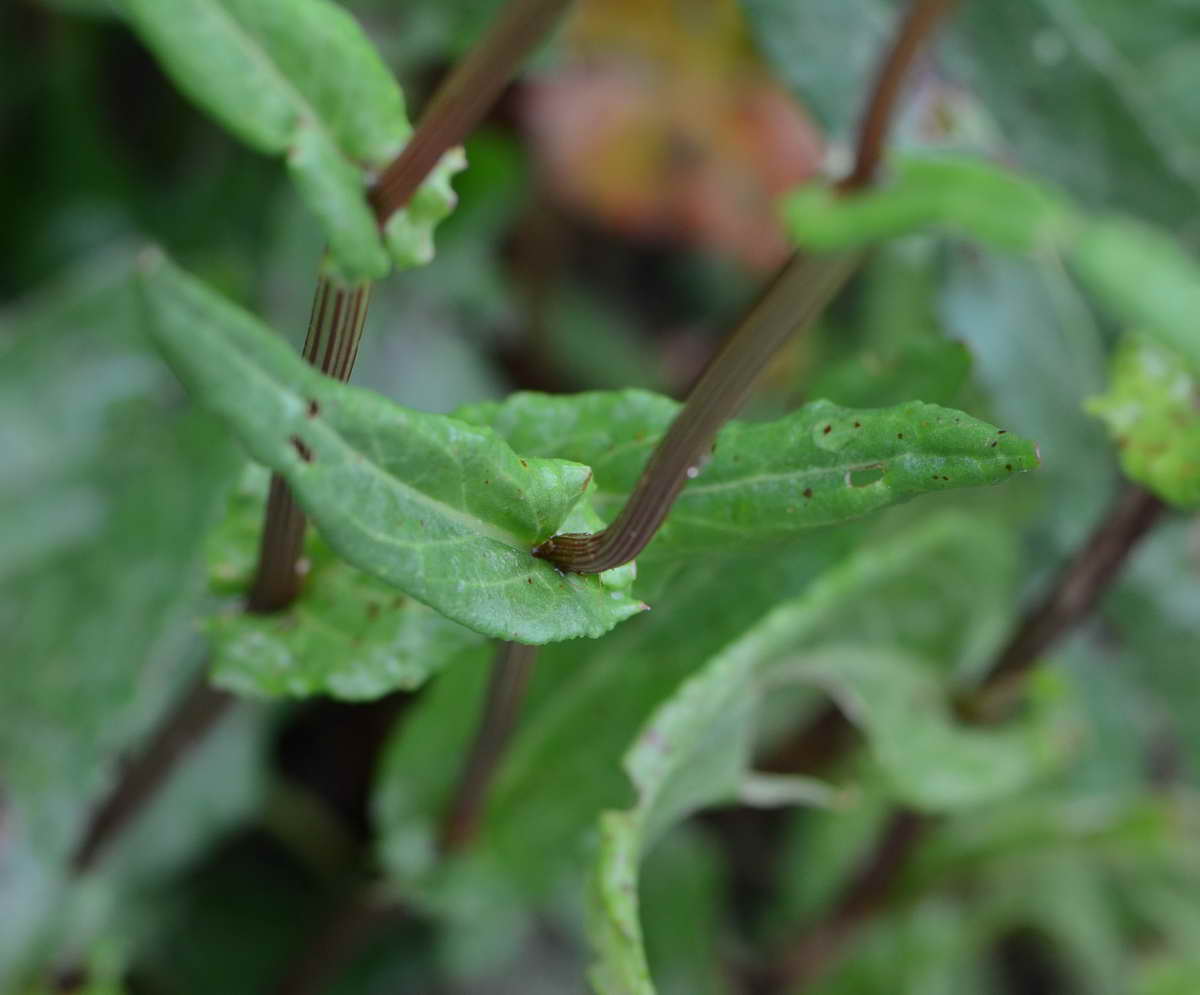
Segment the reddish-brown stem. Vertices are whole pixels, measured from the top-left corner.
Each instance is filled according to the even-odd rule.
[[[178,762],[230,708],[235,700],[232,695],[214,688],[201,676],[191,684],[178,703],[152,733],[140,751],[126,762],[114,789],[95,810],[71,861],[72,874],[81,875],[91,869],[112,842],[141,810],[171,773]]]
[[[257,570],[247,601],[248,611],[268,614],[285,608],[298,596],[302,581],[298,566],[307,521],[283,478],[275,473],[272,477],[261,538]],[[371,283],[345,286],[323,273],[318,281],[303,353],[305,359],[329,376],[344,382],[350,378],[368,311]]]
[[[829,304],[860,263],[859,255],[793,255],[710,363],[654,452],[620,514],[606,529],[594,534],[559,534],[534,549],[534,555],[548,560],[560,569],[578,573],[597,573],[631,561],[650,542],[688,480],[697,475],[708,457],[720,427],[740,409],[762,371],[792,335],[805,329]],[[837,188],[843,193],[869,186],[877,173],[888,128],[898,102],[903,81],[922,46],[950,4],[950,0],[917,0],[908,12],[884,58],[863,119],[854,167]]]
[[[909,8],[878,70],[867,109],[860,122],[854,166],[851,171],[836,187],[843,193],[861,190],[874,182],[882,161],[887,134],[910,69],[926,41],[933,33],[937,25],[954,4],[956,0],[916,0]]]
[[[991,722],[1004,717],[1017,697],[1028,675],[1049,648],[1066,632],[1070,631],[1092,612],[1097,602],[1119,573],[1131,552],[1160,520],[1166,509],[1161,500],[1140,486],[1128,485],[1118,497],[1110,511],[1059,575],[1046,596],[1024,619],[1000,653],[978,689],[967,696],[959,705],[959,713],[971,721]]]
[[[370,887],[366,886],[352,891],[336,906],[328,919],[320,924],[314,934],[307,939],[302,950],[273,989],[274,995],[317,995],[326,990],[337,975],[384,925],[402,921],[407,913],[404,907],[383,897]]]
[[[510,642],[501,644],[495,659],[476,734],[442,824],[440,843],[443,853],[457,853],[470,844],[478,831],[492,780],[517,721],[526,690],[537,656],[537,647]]]
[[[899,879],[910,858],[937,822],[934,818],[901,807],[891,814],[880,833],[874,848],[847,882],[822,922],[802,937],[771,970],[770,975],[760,987],[773,991],[798,992],[808,983],[821,975],[838,957],[860,925],[874,916],[892,897]]]
[[[396,211],[405,207],[413,194],[448,149],[460,144],[475,127],[495,102],[520,65],[552,28],[572,0],[510,0],[486,34],[439,88],[425,112],[416,131],[402,152],[381,174],[371,192],[371,199],[381,226]]]
[[[383,226],[395,211],[402,209],[446,152],[461,143],[487,112],[527,56],[544,37],[571,0],[511,0],[478,43],[436,91],[407,145],[379,176],[369,194],[379,224]],[[297,568],[307,522],[283,479],[274,476],[264,520],[257,571],[248,601],[250,611],[268,613],[283,609],[298,597],[302,580]],[[307,360],[332,377],[348,382],[354,365],[369,293],[369,284],[343,288],[323,274],[316,291],[304,355]]]
[[[798,254],[784,267],[710,363],[648,461],[635,488],[613,524],[595,534],[560,533],[535,548],[534,555],[549,560],[561,569],[579,573],[598,573],[632,560],[652,539],[684,485],[702,469],[720,427],[744,402],[761,372],[794,331],[809,324],[833,298],[857,265],[857,255],[814,256]]]
[[[401,154],[384,170],[370,197],[381,225],[409,198],[446,151],[460,143],[492,104],[523,59],[543,37],[570,0],[511,0],[499,19],[435,95],[429,109]],[[192,742],[200,738],[219,718],[234,699],[200,680],[168,715],[94,815],[72,864],[78,873],[93,865],[100,853],[153,795]],[[285,608],[299,595],[301,577],[297,571],[306,521],[284,481],[276,475],[272,480],[260,546],[258,567],[246,605],[251,612],[273,612]],[[354,366],[369,301],[370,285],[344,286],[322,274],[316,291],[304,353],[309,362],[345,383]]]

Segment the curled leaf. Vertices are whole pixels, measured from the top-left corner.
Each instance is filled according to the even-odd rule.
[[[784,220],[796,244],[818,252],[861,248],[881,240],[932,227],[963,234],[1003,250],[1024,252],[1071,243],[1076,224],[1069,204],[1036,183],[976,158],[949,157],[909,158],[899,161],[893,180],[878,188],[843,197],[826,185],[805,186],[787,196],[783,203]]]
[[[403,268],[428,261],[432,254],[432,228],[456,203],[448,179],[465,165],[461,149],[449,152],[414,197],[410,207],[393,217],[382,235],[365,193],[373,175],[399,153],[412,132],[399,86],[352,15],[328,0],[122,0],[130,23],[179,87],[253,149],[285,158],[303,199],[320,220],[330,244],[332,269],[344,280],[355,282],[382,278],[392,262]]]

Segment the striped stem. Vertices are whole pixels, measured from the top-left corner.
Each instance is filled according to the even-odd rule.
[[[644,549],[664,521],[681,490],[706,462],[720,427],[740,409],[760,373],[793,333],[803,330],[823,311],[861,262],[861,255],[808,256],[797,253],[786,263],[740,325],[713,359],[652,455],[622,511],[608,529],[592,534],[569,533],[553,536],[534,550],[534,555],[548,560],[561,570],[582,573],[598,573],[630,561]],[[884,143],[909,71],[941,18],[952,8],[954,0],[913,0],[883,56],[860,127],[853,169],[835,188],[847,195],[872,185],[883,157]]]
[[[248,610],[257,613],[269,613],[284,608],[297,597],[303,579],[298,566],[307,520],[283,478],[273,473],[261,540],[258,568],[247,603]],[[303,353],[305,359],[324,373],[343,382],[348,381],[356,358],[368,311],[371,283],[344,286],[323,272],[318,282]]]
[[[858,266],[858,255],[796,255],[787,263],[709,365],[653,453],[631,495],[615,521],[603,531],[592,534],[567,533],[554,536],[534,549],[534,555],[548,560],[560,569],[578,573],[598,573],[632,560],[648,544],[668,514],[678,494],[709,458],[717,432],[745,401],[759,375],[792,334],[807,327],[824,309]]]
[[[493,664],[488,688],[474,739],[441,826],[440,846],[443,853],[448,854],[462,851],[473,841],[482,820],[490,787],[506,747],[516,727],[525,694],[537,657],[538,647],[511,642],[500,643]]]

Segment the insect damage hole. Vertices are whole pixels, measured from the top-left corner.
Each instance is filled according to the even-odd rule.
[[[885,472],[884,466],[881,464],[872,466],[849,470],[846,475],[847,485],[855,488],[868,486],[882,479]]]

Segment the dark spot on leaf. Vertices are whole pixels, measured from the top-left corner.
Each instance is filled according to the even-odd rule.
[[[527,578],[527,583],[531,585],[534,583],[533,577],[531,576]]]
[[[372,602],[368,602],[366,606],[366,613],[369,619],[373,619],[377,618],[380,612],[380,607],[378,603]]]
[[[856,420],[853,424],[854,429],[855,428],[861,428],[861,422],[860,422]]]
[[[317,416],[320,412],[320,408],[318,402],[314,399],[309,399],[307,406],[307,413],[308,417],[313,418]]]
[[[997,434],[1001,435],[1006,434],[1007,434],[1007,430],[998,430]]]
[[[310,448],[297,436],[292,436],[290,440],[291,444],[304,462],[309,463],[313,462],[314,457]]]
[[[823,432],[823,434],[829,434],[831,430],[832,426],[828,424],[824,427]]]
[[[519,461],[524,468],[528,468],[528,464],[526,460],[522,458]]]
[[[392,608],[399,608],[403,606],[405,600],[403,596],[398,596],[393,599],[392,604]]]
[[[803,496],[808,499],[811,499],[813,496],[813,492],[811,488],[806,488],[803,492]]]
[[[897,439],[903,439],[904,437],[904,433],[898,433],[897,435]]]
[[[941,480],[949,482],[948,481],[951,479],[947,476],[942,476]]]
[[[490,485],[490,479],[485,479],[484,482],[485,485]]]
[[[998,443],[995,439],[990,443],[990,447],[996,447]]]
[[[1011,464],[1006,464],[1006,470],[1010,472],[1014,469],[1013,468]]]

